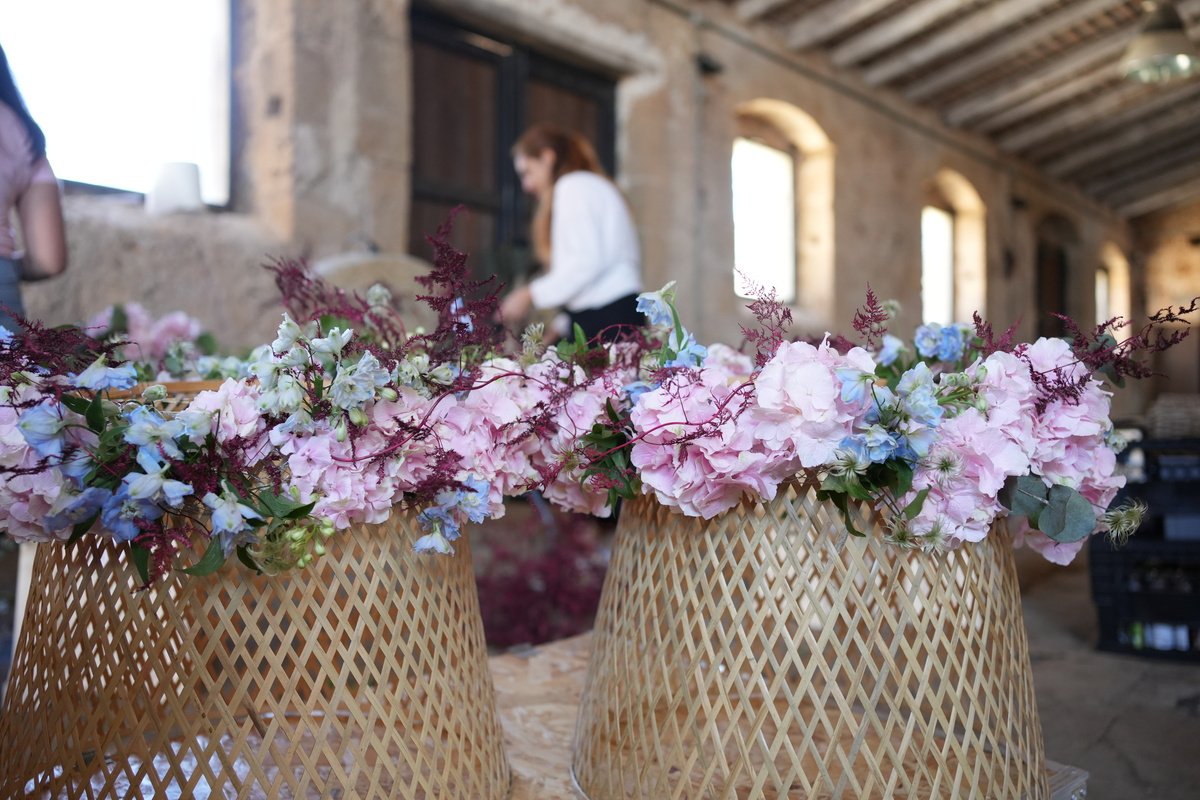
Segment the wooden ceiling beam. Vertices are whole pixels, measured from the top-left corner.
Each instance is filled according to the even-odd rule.
[[[1186,101],[1200,95],[1200,84],[1193,84],[1185,94],[1171,94],[1169,104],[1165,98],[1156,98],[1155,106],[1163,106],[1163,113],[1157,113],[1157,108],[1150,109],[1143,115],[1146,119],[1130,118],[1110,134],[1084,147],[1073,148],[1055,159],[1044,163],[1041,168],[1052,177],[1066,178],[1084,171],[1091,166],[1148,143],[1153,139],[1183,127],[1193,127],[1200,116],[1200,106]]]
[[[1117,211],[1127,218],[1131,218],[1181,205],[1195,200],[1200,197],[1200,177],[1186,180],[1177,185],[1146,196],[1117,207]]]
[[[943,110],[943,117],[949,125],[961,126],[980,120],[1032,99],[1075,77],[1082,70],[1091,70],[1098,65],[1106,65],[1113,76],[1117,75],[1116,59],[1128,44],[1129,31],[1121,30],[1072,49],[1061,55],[1048,59],[1040,68],[1015,75],[985,91],[969,97]]]
[[[1096,196],[1121,196],[1127,193],[1133,196],[1139,196],[1176,183],[1176,176],[1189,169],[1189,165],[1195,166],[1200,174],[1200,139],[1174,143],[1160,151],[1143,152],[1142,157],[1125,168],[1111,172],[1102,178],[1084,183],[1082,187],[1086,194]]]
[[[992,43],[971,51],[968,55],[950,62],[937,71],[914,82],[904,90],[906,97],[913,102],[921,102],[947,89],[968,81],[976,76],[1013,58],[1047,39],[1055,36],[1082,22],[1093,18],[1119,4],[1118,0],[1086,0],[1078,4],[1066,7],[1030,25],[1016,30]]]
[[[1134,124],[1139,124],[1154,115],[1166,114],[1182,101],[1200,97],[1200,83],[1189,82],[1178,84],[1168,84],[1155,88],[1150,86],[1145,97],[1106,117],[1092,121],[1087,128],[1065,133],[1052,141],[1031,149],[1026,157],[1037,163],[1044,163],[1114,136]]]
[[[1020,128],[997,139],[998,147],[1009,152],[1022,152],[1050,139],[1082,128],[1126,108],[1145,92],[1145,87],[1135,83],[1123,83],[1115,86],[1111,91],[1089,101],[1069,108],[1047,119]]]
[[[985,133],[992,133],[1051,108],[1059,107],[1096,88],[1120,80],[1112,64],[1106,61],[1054,87],[1041,92],[1000,112],[984,118],[970,128]]]
[[[792,0],[738,0],[735,10],[739,18],[747,22],[753,22],[788,4]]]
[[[988,5],[948,26],[920,43],[878,61],[863,71],[864,80],[870,85],[876,86],[884,84],[953,52],[959,52],[984,39],[996,37],[997,33],[1014,25],[1045,7],[1045,0],[1003,0]]]
[[[798,51],[809,48],[829,40],[876,14],[891,5],[895,0],[837,0],[824,4],[806,13],[793,22],[785,36],[788,48]]]
[[[916,36],[962,9],[963,0],[921,0],[897,14],[881,21],[832,49],[830,56],[834,64],[844,68],[863,62],[875,55]]]

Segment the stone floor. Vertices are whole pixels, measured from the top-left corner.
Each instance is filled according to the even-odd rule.
[[[1089,771],[1087,800],[1132,800],[1139,797],[1160,800],[1195,800],[1200,797],[1200,662],[1188,663],[1156,661],[1137,656],[1097,652],[1097,620],[1091,599],[1086,547],[1077,561],[1065,569],[1033,562],[1025,555],[1019,559],[1026,625],[1028,630],[1037,697],[1048,759]]]

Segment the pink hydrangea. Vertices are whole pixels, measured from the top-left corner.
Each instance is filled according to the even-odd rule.
[[[698,373],[681,376],[642,396],[630,415],[639,437],[631,449],[630,460],[639,471],[645,492],[653,492],[661,503],[679,509],[688,515],[709,518],[736,505],[746,494],[761,500],[773,499],[780,481],[794,470],[785,459],[773,458],[755,434],[755,427],[748,413],[739,413],[748,386],[731,382],[720,369],[701,369]],[[702,435],[689,439],[699,431]]]
[[[851,402],[843,399],[838,370],[856,370],[866,374],[874,374],[875,364],[867,350],[855,347],[843,356],[825,342],[817,346],[802,342],[784,342],[756,378],[757,406],[751,413],[754,436],[768,452],[781,458],[794,458],[800,467],[815,468],[834,462],[839,444],[851,433],[868,406],[869,394]]]
[[[267,425],[257,407],[260,391],[258,386],[245,380],[228,379],[216,390],[201,391],[191,402],[185,410],[193,412],[206,412],[212,414],[212,430],[217,441],[223,444],[230,444],[236,440],[240,442],[244,459],[250,465],[266,457],[268,441],[264,435]]]
[[[913,532],[924,535],[936,530],[951,546],[963,541],[980,541],[986,536],[995,517],[1004,510],[997,497],[1008,477],[1026,474],[1030,468],[1028,458],[1017,443],[975,408],[968,408],[958,415],[942,422],[938,429],[938,439],[914,476],[912,491],[899,502],[903,508],[923,489],[930,490],[919,514],[910,524]]]

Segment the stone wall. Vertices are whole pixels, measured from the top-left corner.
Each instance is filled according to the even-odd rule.
[[[902,302],[898,332],[910,332],[920,314],[920,213],[928,186],[940,169],[951,169],[971,183],[984,208],[986,299],[980,310],[999,327],[1019,319],[1022,337],[1034,332],[1034,229],[1050,213],[1066,216],[1080,235],[1068,313],[1085,322],[1094,317],[1092,278],[1105,242],[1130,253],[1131,235],[1125,222],[1074,190],[1048,179],[979,138],[944,127],[938,119],[832,68],[818,57],[788,53],[765,29],[744,29],[728,3],[675,0],[428,0],[423,4],[478,27],[518,38],[550,54],[618,75],[618,181],[628,196],[642,234],[647,287],[678,279],[685,321],[704,340],[738,341],[739,325],[751,321],[731,291],[733,251],[729,166],[737,109],[750,101],[775,100],[801,111],[823,131],[832,149],[832,225],[827,242],[801,244],[833,248],[827,296],[797,307],[799,326],[807,332],[845,331],[870,282],[878,296]],[[258,268],[266,255],[336,257],[375,246],[387,256],[406,246],[411,159],[408,12],[406,0],[331,3],[314,0],[245,0],[236,4],[234,212],[158,219],[104,198],[72,198],[68,205],[72,259],[68,277],[29,289],[30,310],[54,322],[74,320],[118,299],[139,300],[156,312],[180,308],[201,317],[224,343],[241,346],[263,341],[278,319],[271,306],[273,288]],[[721,68],[714,75],[696,68],[701,54]],[[1139,285],[1141,263],[1134,258],[1134,285]]]

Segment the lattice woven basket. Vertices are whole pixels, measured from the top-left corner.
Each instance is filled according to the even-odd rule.
[[[25,619],[0,723],[0,797],[75,798],[405,798],[505,798],[511,785],[494,700],[469,550],[465,542],[454,557],[415,555],[409,514],[398,512],[385,524],[358,526],[329,540],[329,552],[308,568],[279,577],[261,577],[232,564],[208,578],[178,575],[142,593],[132,567],[108,537],[87,536],[70,546],[39,546]]]
[[[985,540],[939,556],[905,552],[880,540],[880,521],[859,507],[857,526],[869,535],[839,543],[845,529],[832,504],[817,502],[814,486],[793,483],[768,504],[745,503],[707,522],[671,513],[651,498],[640,498],[624,507],[599,612],[574,745],[572,774],[591,800],[622,798],[809,798],[1048,798],[1044,757],[1014,563],[1007,536],[999,529]]]

